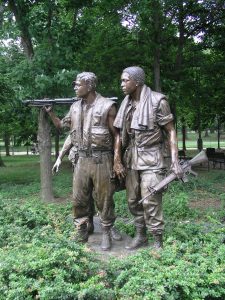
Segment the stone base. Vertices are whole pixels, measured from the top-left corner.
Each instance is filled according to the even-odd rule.
[[[89,249],[97,254],[99,254],[103,260],[106,259],[111,256],[112,257],[122,258],[129,255],[134,254],[135,251],[137,251],[138,250],[131,251],[125,249],[125,246],[131,241],[130,237],[123,233],[122,234],[121,232],[123,240],[119,241],[112,240],[112,246],[110,250],[109,251],[105,251],[101,250],[101,246],[100,248],[102,237],[102,231],[99,218],[96,215],[94,218],[94,233],[91,235],[89,237],[87,244],[86,244]]]

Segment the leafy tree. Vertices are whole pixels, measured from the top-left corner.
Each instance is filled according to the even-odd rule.
[[[6,145],[6,155],[9,155],[9,144],[7,144],[8,138],[12,129],[13,125],[13,112],[12,114],[13,108],[12,102],[13,96],[13,91],[7,81],[4,77],[0,76],[0,116],[1,122],[0,127],[0,131],[4,137],[4,138]],[[3,165],[2,160],[0,164],[1,165]]]
[[[86,70],[94,71],[98,75],[99,81],[98,90],[105,95],[122,97],[119,85],[119,79],[122,69],[130,65],[141,65],[147,72],[147,83],[154,83],[154,89],[167,94],[178,124],[182,125],[185,132],[186,124],[194,128],[204,129],[218,117],[224,122],[224,113],[220,110],[223,105],[224,83],[224,22],[225,16],[223,0],[190,0],[149,0],[120,0],[110,1],[102,0],[94,1],[90,0],[80,1],[64,0],[52,1],[3,0],[0,5],[0,34],[1,42],[0,73],[6,76],[15,93],[14,102],[14,108],[17,114],[22,116],[23,122],[17,122],[13,129],[19,137],[18,141],[24,141],[34,135],[37,125],[33,120],[37,118],[35,111],[22,109],[19,103],[21,99],[63,97],[74,95],[70,84],[78,72]],[[65,109],[60,108],[57,112],[61,115],[65,114]],[[198,123],[199,111],[201,116],[201,127]]]

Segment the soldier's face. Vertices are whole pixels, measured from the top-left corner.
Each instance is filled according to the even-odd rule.
[[[77,97],[81,98],[85,98],[90,92],[90,88],[84,80],[79,80],[77,79],[74,83],[74,89]]]
[[[131,79],[129,74],[125,72],[123,74],[122,72],[121,81],[121,85],[122,91],[123,91],[125,95],[129,95],[135,92],[137,88],[137,82],[135,80]]]

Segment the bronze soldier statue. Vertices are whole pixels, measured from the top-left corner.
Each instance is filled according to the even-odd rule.
[[[87,242],[88,238],[88,233],[87,224],[89,220],[90,206],[89,200],[94,188],[96,199],[96,205],[99,212],[103,233],[101,246],[102,250],[109,250],[111,247],[111,229],[115,220],[113,197],[115,187],[113,166],[117,173],[122,173],[122,167],[118,150],[120,141],[119,136],[119,131],[113,125],[116,114],[116,109],[115,102],[102,96],[96,92],[96,88],[97,78],[95,74],[90,72],[84,72],[77,75],[76,81],[74,83],[74,89],[79,100],[73,103],[67,115],[61,120],[57,118],[50,108],[45,108],[57,128],[66,127],[70,127],[70,136],[72,144],[76,146],[78,150],[78,160],[75,167],[74,172],[73,191],[74,207],[73,211],[74,215],[74,223],[77,229],[76,240],[82,242]]]
[[[71,162],[73,171],[74,171],[78,160],[79,154],[79,152],[78,147],[72,144],[70,135],[68,135],[65,141],[57,159],[53,166],[52,170],[53,174],[57,173],[62,162],[62,160],[67,153],[69,152],[68,158]],[[89,235],[93,233],[94,231],[94,216],[96,212],[95,208],[94,199],[95,198],[94,194],[95,194],[93,189],[92,193],[90,193],[89,198],[89,210],[87,227],[88,233]],[[116,227],[112,226],[110,229],[110,233],[113,240],[119,241],[123,239],[120,233],[116,228]],[[76,179],[77,178],[73,178],[73,183]]]
[[[145,85],[145,74],[142,68],[135,66],[124,69],[121,78],[121,86],[123,91],[126,96],[121,105],[114,123],[114,126],[120,130],[122,146],[124,153],[123,160],[126,170],[126,186],[129,209],[134,217],[134,221],[136,229],[136,235],[129,245],[125,248],[131,250],[141,247],[147,243],[146,229],[151,232],[154,238],[154,248],[158,249],[162,248],[164,224],[162,210],[162,193],[160,192],[146,199],[141,203],[137,203],[149,193],[148,187],[153,187],[162,180],[165,174],[166,166],[163,154],[163,149],[165,138],[164,132],[166,133],[170,147],[172,164],[171,168],[178,177],[182,176],[182,170],[179,164],[178,159],[177,139],[173,123],[173,116],[170,111],[170,108],[165,96],[160,93],[152,91],[149,87]]]
[[[58,173],[59,169],[60,166],[65,155],[69,152],[68,159],[71,161],[72,165],[72,170],[74,171],[78,158],[79,153],[77,148],[76,146],[72,144],[70,135],[68,135],[59,154],[56,161],[53,166],[52,171],[53,174]],[[92,193],[91,193],[89,197],[89,211],[87,227],[88,233],[89,235],[93,233],[94,231],[94,225],[93,218],[95,214],[95,208],[94,201]],[[117,237],[117,232],[115,232],[115,238],[114,235],[114,231],[113,230],[111,227],[112,234],[112,238],[113,236],[115,240],[123,237]],[[73,178],[74,182],[75,178]],[[73,173],[74,176],[74,172]]]

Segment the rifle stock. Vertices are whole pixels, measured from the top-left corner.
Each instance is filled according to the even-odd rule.
[[[195,166],[194,165],[203,163],[208,161],[208,158],[205,152],[206,151],[202,151],[199,153],[193,158],[188,162],[191,166]]]
[[[185,161],[183,164],[180,162],[181,167],[183,171],[183,177],[181,178],[182,182],[183,182],[187,181],[185,179],[187,174],[192,174],[196,176],[197,176],[197,173],[196,173],[191,170],[191,166],[192,166],[203,163],[208,161],[207,155],[206,155],[205,151],[202,151],[199,153],[193,158],[189,161]],[[173,181],[178,178],[176,174],[172,172],[160,182],[158,184],[153,187],[149,187],[149,194],[140,200],[139,203],[142,203],[144,200],[158,192],[164,189],[167,185]]]

